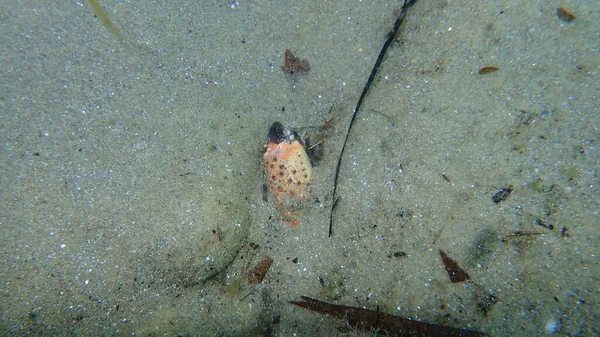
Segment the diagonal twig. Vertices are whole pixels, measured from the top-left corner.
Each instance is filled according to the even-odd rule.
[[[337,191],[337,186],[342,159],[349,136],[357,115],[363,102],[374,79],[391,43],[392,43],[406,15],[407,11],[417,0],[407,0],[402,7],[399,15],[396,20],[392,29],[389,33],[387,38],[383,46],[373,67],[369,77],[364,87],[358,102],[353,112],[338,160],[335,173],[334,180],[332,203],[329,220],[329,229],[328,236],[331,237],[333,233],[333,214],[338,201],[336,193]]]

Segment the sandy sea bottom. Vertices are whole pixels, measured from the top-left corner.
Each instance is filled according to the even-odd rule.
[[[378,73],[350,134],[340,171],[332,237],[328,236],[334,172],[352,112],[401,4],[350,1],[281,3],[264,1],[153,3],[106,1],[99,3],[124,37],[120,44],[86,1],[51,3],[32,0],[5,4],[1,12],[0,157],[0,280],[0,335],[287,336],[374,335],[337,319],[290,305],[304,295],[327,302],[369,309],[436,324],[485,332],[494,336],[598,336],[599,159],[599,64],[597,36],[600,8],[596,1],[472,1],[419,1],[411,8]],[[297,227],[281,222],[273,196],[264,192],[263,156],[269,126],[275,121],[310,138],[322,149],[322,159],[314,166],[309,199],[293,208],[300,220]],[[310,72],[291,75],[281,72],[286,48],[310,63]],[[468,282],[451,283],[439,252],[443,251],[471,276]],[[273,261],[260,282],[248,275],[261,261]],[[557,17],[557,7],[565,7],[576,16],[570,23]],[[484,67],[497,67],[497,71],[478,73]]]

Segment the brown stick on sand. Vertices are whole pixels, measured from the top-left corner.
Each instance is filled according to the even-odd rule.
[[[376,330],[380,333],[384,333],[390,336],[409,336],[414,337],[418,336],[445,337],[475,337],[488,336],[485,333],[476,331],[450,327],[416,321],[372,310],[348,306],[332,304],[314,299],[306,296],[301,296],[303,301],[291,301],[290,303],[308,310],[330,315],[339,318],[345,318],[350,326],[365,330]]]

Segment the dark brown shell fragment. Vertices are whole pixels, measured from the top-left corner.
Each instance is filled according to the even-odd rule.
[[[559,7],[558,9],[557,7],[557,17],[561,19],[562,21],[566,22],[570,22],[576,19],[575,15],[572,12],[567,9],[563,7]]]
[[[265,257],[253,268],[248,272],[248,284],[258,284],[262,282],[273,261],[272,257]]]
[[[286,49],[284,55],[284,64],[281,68],[284,73],[291,75],[301,73],[306,73],[310,70],[310,66],[308,61],[301,59],[293,54],[291,50]]]
[[[456,283],[463,282],[470,279],[468,273],[461,268],[458,263],[449,257],[444,250],[438,250],[442,258],[444,266],[452,283]]]
[[[480,68],[478,73],[481,74],[485,74],[497,71],[501,68],[494,66],[486,66],[482,68]]]

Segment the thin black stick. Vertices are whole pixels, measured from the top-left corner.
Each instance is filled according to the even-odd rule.
[[[389,33],[387,38],[372,69],[371,73],[364,87],[358,102],[353,112],[338,160],[334,180],[332,204],[330,212],[329,223],[329,237],[331,237],[333,233],[333,214],[338,201],[336,194],[337,190],[337,186],[341,164],[346,145],[357,115],[362,104],[375,77],[386,53],[402,23],[406,15],[407,10],[418,0],[407,0],[404,4],[399,15],[396,20],[392,29]]]

